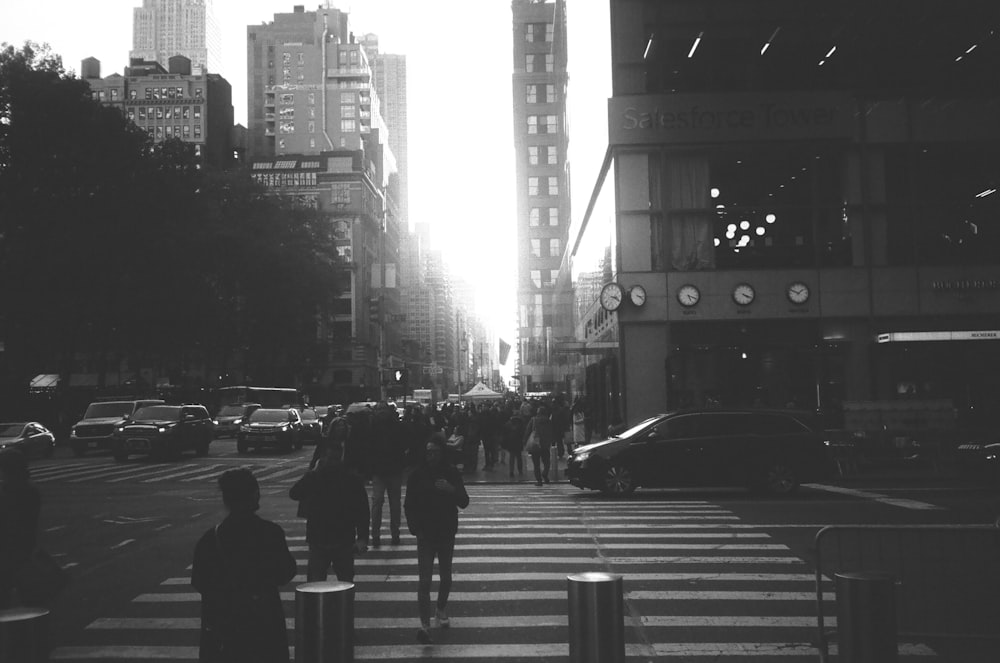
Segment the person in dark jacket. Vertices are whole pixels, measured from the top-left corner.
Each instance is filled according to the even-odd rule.
[[[224,663],[283,663],[289,661],[289,655],[285,617],[278,588],[294,579],[297,568],[295,559],[289,551],[283,528],[258,516],[260,493],[257,480],[247,468],[224,471],[218,481],[228,514],[222,522],[202,536],[195,546],[191,583],[202,596],[202,632],[200,660]]]
[[[369,441],[368,465],[372,478],[371,531],[371,544],[374,549],[381,546],[380,535],[383,505],[387,494],[389,503],[391,544],[400,545],[401,521],[401,495],[403,474],[406,464],[406,442],[404,438],[402,425],[396,413],[386,402],[382,400],[375,408]]]
[[[326,454],[315,469],[309,471],[291,487],[289,496],[301,504],[306,518],[306,538],[309,548],[307,581],[326,581],[328,569],[332,566],[338,580],[353,582],[355,554],[367,552],[369,509],[368,498],[364,483],[360,477],[346,468],[343,463],[343,442],[332,438],[326,441]]]
[[[40,493],[31,480],[26,458],[20,450],[11,449],[0,452],[0,609],[11,607],[15,604],[14,590],[19,571],[28,560],[36,546],[41,503]]]
[[[540,447],[535,451],[529,450],[537,485],[540,486],[544,483],[549,483],[550,456],[552,445],[555,441],[556,433],[551,421],[548,409],[543,406],[538,409],[537,414],[530,419],[526,426],[524,436],[525,446],[527,447],[528,441],[532,433],[536,433]]]
[[[424,460],[411,474],[408,480],[404,507],[409,531],[417,538],[418,566],[418,607],[421,626],[417,634],[418,641],[424,644],[432,643],[430,635],[431,607],[430,592],[435,556],[438,560],[439,580],[436,615],[439,626],[447,628],[450,624],[446,609],[452,581],[452,563],[458,524],[458,510],[468,507],[469,499],[460,472],[447,460],[445,454],[446,440],[443,433],[435,432],[428,438]]]

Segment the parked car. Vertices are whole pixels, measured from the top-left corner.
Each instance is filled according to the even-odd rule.
[[[365,401],[363,402],[352,402],[347,406],[345,414],[350,414],[358,412],[373,411],[376,403],[372,401]]]
[[[566,473],[570,483],[578,487],[599,490],[612,495],[627,495],[639,487],[712,486],[742,486],[779,495],[791,494],[801,483],[826,479],[833,474],[833,464],[821,436],[795,416],[786,412],[754,410],[678,411],[656,415],[608,439],[576,448],[568,461]]]
[[[341,415],[344,410],[344,406],[337,404],[331,405],[321,405],[314,408],[318,417],[322,420],[329,413],[332,411],[333,416]]]
[[[133,416],[115,426],[113,437],[113,454],[116,461],[125,461],[131,453],[149,455],[162,459],[177,458],[182,451],[193,450],[199,456],[207,456],[213,436],[212,421],[205,407],[200,405],[161,405],[147,405],[137,410]]]
[[[82,456],[88,451],[100,449],[107,450],[113,447],[113,435],[115,426],[134,414],[140,408],[151,405],[164,404],[165,401],[157,399],[102,401],[90,403],[82,419],[71,428],[70,445],[75,455]]]
[[[262,406],[256,403],[241,403],[239,404],[223,405],[213,420],[214,434],[215,438],[224,437],[236,437],[240,426],[251,413]]]
[[[28,457],[50,457],[53,453],[55,442],[55,435],[43,425],[37,422],[12,422],[8,423],[0,423],[0,451],[11,449],[19,449]]]
[[[296,408],[262,408],[254,411],[250,416],[240,427],[237,437],[237,449],[239,453],[246,453],[252,449],[263,447],[275,447],[285,451],[302,448],[301,429],[301,416]]]
[[[303,444],[315,444],[319,442],[322,435],[322,423],[316,411],[311,408],[303,408],[300,412],[302,426],[300,438]]]

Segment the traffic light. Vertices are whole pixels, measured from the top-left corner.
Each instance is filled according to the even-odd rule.
[[[379,298],[375,297],[369,299],[369,318],[370,322],[374,323],[378,323],[380,320],[380,305]]]
[[[405,368],[393,369],[393,379],[394,383],[399,384],[406,384],[408,381],[408,369]]]

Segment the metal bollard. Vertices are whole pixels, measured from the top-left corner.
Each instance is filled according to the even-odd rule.
[[[622,576],[600,572],[587,572],[568,576],[569,656],[571,663],[625,663],[625,644]]]
[[[837,629],[839,641],[839,651],[838,660],[844,663],[892,663],[898,660],[896,616],[894,590],[894,578],[889,574],[873,572],[837,573],[835,579],[837,610]]]
[[[295,663],[351,663],[353,659],[354,622],[353,603],[355,584],[348,582],[332,581],[328,582],[309,582],[296,586],[295,652]]]
[[[44,663],[49,660],[46,643],[49,611],[41,608],[19,607],[0,610],[0,663]]]

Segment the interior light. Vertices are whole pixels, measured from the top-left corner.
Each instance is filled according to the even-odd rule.
[[[654,37],[655,35],[651,33],[649,36],[646,47],[644,52],[643,59],[648,59],[649,56],[653,48],[654,42]]]
[[[777,36],[780,30],[780,25],[773,32],[766,42],[763,45],[760,52],[761,55],[764,55],[769,48],[771,44]]]
[[[749,245],[751,239],[749,235],[743,235],[740,239],[739,246],[742,247]]]
[[[776,215],[772,213],[770,213],[766,215],[765,219],[766,223],[771,224],[773,224],[776,220]]]
[[[750,228],[750,224],[748,220],[744,220],[739,223],[740,230],[747,230]]]
[[[758,236],[763,236],[766,232],[764,227],[758,227],[754,230]]]
[[[820,61],[819,60],[818,66],[823,66],[825,64],[826,60],[825,59]]]
[[[735,237],[735,229],[731,230],[728,230],[726,234],[726,238],[730,240],[734,239]]]
[[[721,243],[721,241],[718,237],[714,238],[714,245],[715,247],[719,247]]]
[[[836,51],[837,47],[835,44],[827,53],[825,56],[825,59],[829,59],[834,53]]]
[[[972,51],[976,49],[978,45],[977,44],[973,44],[970,48],[965,51],[966,54],[970,54]]]
[[[741,353],[741,358],[745,361],[748,357],[747,353],[744,351],[742,352]]]
[[[710,189],[710,194],[712,198],[718,198],[720,194],[720,190],[714,187]]]
[[[727,228],[727,232],[731,232],[736,233],[734,232],[738,229],[737,228],[736,224],[728,224]]]
[[[705,31],[701,31],[696,38],[693,43],[687,57],[692,58],[695,52],[699,45]]]
[[[983,198],[987,196],[991,195],[997,191],[996,187],[984,190],[975,196],[977,198]]]

